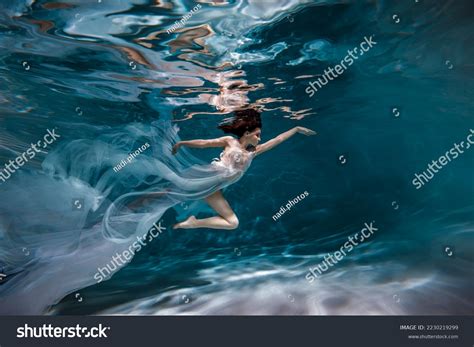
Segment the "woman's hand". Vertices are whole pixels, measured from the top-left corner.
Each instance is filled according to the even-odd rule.
[[[297,132],[304,135],[308,136],[315,135],[316,133],[316,132],[310,129],[303,127],[297,126],[299,127],[296,127]]]
[[[178,151],[181,146],[181,143],[179,142],[175,144],[172,148],[172,154],[175,155]]]

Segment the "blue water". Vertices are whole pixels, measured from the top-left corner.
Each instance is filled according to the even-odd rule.
[[[16,174],[15,181],[29,174],[47,175],[41,165],[53,152],[78,140],[93,139],[132,124],[148,125],[159,119],[179,125],[181,139],[221,137],[217,124],[237,108],[250,104],[263,110],[263,142],[296,125],[317,130],[317,137],[296,136],[277,148],[255,159],[245,176],[224,193],[241,222],[237,231],[198,230],[172,231],[170,225],[190,212],[187,205],[167,212],[161,221],[168,229],[134,256],[133,261],[108,280],[61,296],[43,313],[56,314],[473,314],[474,151],[468,150],[443,168],[419,190],[412,183],[414,175],[469,135],[469,129],[473,129],[474,43],[473,3],[469,1],[262,1],[238,0],[201,2],[202,8],[187,20],[183,28],[169,34],[165,31],[197,4],[191,1],[160,2],[140,0],[5,1],[0,2],[0,163],[6,163],[44,135],[47,129],[58,128],[61,137],[47,153],[40,153]],[[316,266],[328,252],[335,252],[368,221],[379,227],[375,234],[311,284],[305,279],[309,267]],[[377,44],[336,79],[321,88],[311,99],[305,91],[307,85],[372,34]],[[17,209],[15,215],[0,213],[1,229],[8,230],[11,220],[38,218],[37,229],[42,228],[41,217],[52,213],[44,200],[44,210]],[[310,194],[276,221],[272,218],[287,202],[306,191]],[[217,149],[193,150],[193,154],[208,161],[220,154]],[[70,157],[65,165],[80,167],[92,158]],[[53,273],[49,285],[52,291],[62,280]],[[42,194],[32,188],[26,194]],[[100,223],[100,213],[93,222]]]

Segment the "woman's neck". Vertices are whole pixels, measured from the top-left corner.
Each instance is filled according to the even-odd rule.
[[[250,144],[248,140],[243,138],[240,138],[239,141],[240,144],[243,149],[246,149]]]
[[[242,149],[248,151],[252,151],[252,149],[255,149],[255,145],[254,147],[248,140],[242,138],[238,140]]]

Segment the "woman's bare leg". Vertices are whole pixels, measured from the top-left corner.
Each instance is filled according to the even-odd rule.
[[[205,198],[206,202],[220,215],[218,216],[202,219],[197,219],[193,216],[191,216],[186,220],[174,225],[174,229],[181,228],[187,229],[196,228],[201,228],[224,229],[228,230],[235,229],[238,227],[239,222],[237,217],[228,203],[220,191],[218,191]]]

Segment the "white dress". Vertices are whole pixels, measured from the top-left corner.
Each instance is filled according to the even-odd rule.
[[[208,163],[201,161],[182,148],[174,157],[171,153],[172,145],[179,141],[177,127],[172,127],[169,122],[158,121],[150,126],[136,125],[112,131],[92,140],[78,140],[60,143],[55,151],[50,152],[43,163],[41,172],[21,172],[2,186],[2,198],[0,202],[0,263],[7,276],[0,286],[0,314],[40,314],[68,294],[98,282],[94,277],[99,269],[109,263],[114,255],[127,250],[137,237],[146,235],[155,222],[160,220],[165,212],[177,204],[203,198],[238,181],[251,164],[254,153],[243,150],[238,146],[232,146],[222,153],[220,158]],[[145,143],[151,145],[118,172],[114,172],[113,167]]]

